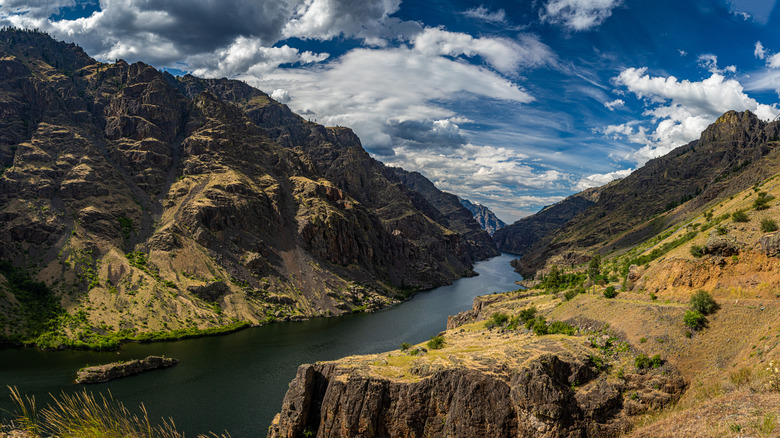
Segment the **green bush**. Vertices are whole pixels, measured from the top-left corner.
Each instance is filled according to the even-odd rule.
[[[530,307],[522,310],[518,316],[523,323],[527,324],[528,322],[533,320],[537,312],[537,311],[536,307],[532,306]]]
[[[444,337],[439,335],[437,336],[433,336],[426,344],[428,348],[433,350],[440,349],[444,346]]]
[[[661,358],[659,354],[655,354],[650,360],[652,368],[658,368],[662,366],[664,361]]]
[[[707,323],[707,319],[704,315],[699,312],[695,310],[687,310],[683,318],[683,321],[686,327],[690,328],[693,331],[698,331],[706,327]]]
[[[774,199],[774,197],[770,195],[767,195],[767,192],[760,192],[757,199],[754,201],[753,206],[755,210],[764,210],[769,208],[768,202]]]
[[[403,352],[404,351],[408,350],[411,346],[409,343],[405,342],[403,342],[402,344],[401,342],[400,348]]]
[[[546,322],[544,317],[538,316],[533,324],[533,330],[536,335],[545,335],[549,333],[549,328]]]
[[[732,213],[732,220],[735,222],[747,222],[750,220],[748,216],[744,211],[745,210],[739,210]]]
[[[564,298],[567,302],[568,301],[572,299],[580,293],[577,289],[571,289],[564,292]]]
[[[640,370],[648,368],[650,368],[651,364],[651,360],[650,359],[646,354],[642,353],[635,358],[635,367]]]
[[[704,256],[705,254],[705,250],[704,246],[698,245],[692,245],[690,249],[690,254],[696,258],[699,258]]]
[[[768,219],[763,219],[761,222],[761,231],[764,232],[772,232],[778,230],[778,226],[775,220],[767,218]]]
[[[549,326],[548,333],[551,334],[562,334],[570,336],[573,336],[575,332],[575,328],[567,323],[559,321],[555,321]]]
[[[616,291],[614,286],[609,286],[604,290],[603,295],[607,298],[613,298],[617,296],[618,292]]]
[[[491,328],[503,326],[509,319],[509,317],[506,313],[496,312],[491,315],[491,317],[486,321],[485,327],[489,329]]]
[[[700,313],[705,316],[713,313],[717,311],[720,307],[710,294],[702,290],[698,290],[690,299],[689,304],[691,309]]]

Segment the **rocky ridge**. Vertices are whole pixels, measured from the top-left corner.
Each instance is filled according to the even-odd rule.
[[[118,340],[181,334],[224,327],[377,309],[402,299],[412,291],[438,286],[472,273],[472,261],[495,254],[494,244],[471,218],[452,219],[400,180],[394,171],[368,156],[353,132],[346,128],[327,128],[304,120],[262,92],[238,81],[174,77],[141,63],[99,64],[76,46],[57,42],[42,33],[9,29],[0,32],[0,184],[0,258],[11,263],[0,279],[0,336],[5,340],[32,342],[44,346],[112,347]],[[49,309],[46,318],[31,324],[29,315],[40,315],[41,305]]]
[[[486,230],[492,237],[500,229],[508,225],[500,219],[487,207],[483,205],[473,203],[466,199],[459,199],[460,203],[471,212],[473,216],[483,229]]]

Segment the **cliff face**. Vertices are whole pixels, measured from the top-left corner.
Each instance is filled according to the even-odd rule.
[[[685,389],[685,383],[673,366],[665,365],[663,369],[635,371],[632,366],[623,365],[621,357],[629,347],[611,335],[600,333],[570,336],[550,335],[538,336],[522,328],[487,329],[482,317],[479,321],[453,327],[444,334],[444,348],[434,349],[421,345],[401,351],[301,366],[284,399],[282,409],[269,430],[268,437],[298,437],[308,433],[318,437],[450,436],[487,437],[516,437],[617,436],[631,429],[634,416],[652,408],[659,408],[677,400]],[[486,311],[489,306],[480,301],[474,312]],[[490,295],[487,299],[494,303],[498,297]]]
[[[262,92],[237,81],[173,77],[141,63],[102,64],[91,59],[76,46],[59,43],[41,33],[11,30],[0,33],[0,180],[0,256],[12,264],[0,279],[2,312],[0,334],[7,339],[33,341],[52,346],[67,344],[84,345],[107,336],[130,338],[148,332],[199,329],[236,324],[236,320],[250,323],[376,309],[403,298],[411,290],[439,286],[471,272],[472,261],[495,254],[492,242],[442,212],[399,180],[394,171],[370,157],[349,128],[328,128],[305,121]],[[27,324],[42,300],[57,304],[46,322]],[[43,282],[41,294],[26,293],[29,284],[15,281],[17,270]]]
[[[493,237],[496,231],[506,226],[506,224],[495,215],[490,209],[483,205],[479,204],[475,204],[465,199],[459,199],[461,205],[470,211],[479,225]]]
[[[471,256],[480,259],[496,256],[500,254],[497,250],[488,230],[484,229],[468,209],[462,206],[457,196],[438,190],[431,181],[418,172],[409,172],[399,168],[393,168],[393,170],[403,184],[423,198],[417,205],[422,209],[426,208],[425,203],[435,208],[430,212],[430,216],[437,216],[437,222],[441,223],[463,235],[468,241],[472,252]]]
[[[741,113],[729,111],[703,132],[700,139],[678,148],[664,156],[650,161],[627,177],[602,189],[597,201],[562,226],[544,232],[543,237],[524,249],[517,270],[524,275],[532,275],[554,256],[563,256],[579,260],[580,256],[598,251],[602,253],[629,248],[666,229],[687,220],[705,206],[725,199],[764,180],[780,171],[780,153],[777,147],[780,136],[780,122],[765,123],[748,111]],[[498,247],[503,250],[508,243],[501,234]],[[532,216],[528,221],[537,220]]]

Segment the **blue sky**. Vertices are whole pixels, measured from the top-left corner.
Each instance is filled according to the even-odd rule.
[[[751,110],[767,121],[780,114],[780,9],[773,0],[532,0],[525,1],[383,0],[0,0],[0,24],[43,29],[59,39],[79,44],[92,56],[103,61],[140,61],[175,72],[241,79],[267,92],[303,116],[326,125],[350,126],[359,134],[366,149],[380,161],[423,173],[442,189],[488,206],[508,223],[575,192],[623,176],[652,158],[697,138],[700,132],[726,110]]]

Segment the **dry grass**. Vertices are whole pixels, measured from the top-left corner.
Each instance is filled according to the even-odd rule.
[[[34,397],[22,396],[16,388],[9,387],[16,409],[15,419],[9,427],[26,432],[32,438],[54,437],[63,438],[183,438],[184,434],[177,431],[172,420],[164,420],[161,425],[153,425],[144,406],[140,406],[141,415],[134,414],[119,401],[115,400],[111,394],[107,397],[103,395],[97,396],[86,391],[70,395],[63,393],[56,397],[52,395],[52,403],[43,408],[38,408]],[[212,434],[199,436],[203,437],[225,438],[230,436]]]

